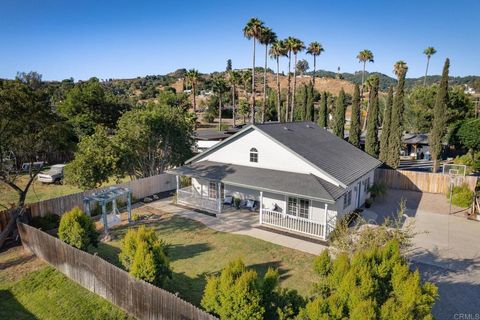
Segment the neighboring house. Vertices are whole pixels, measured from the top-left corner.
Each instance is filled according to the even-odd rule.
[[[195,141],[194,150],[195,153],[199,153],[205,151],[219,142],[224,140],[230,137],[235,133],[240,130],[236,128],[230,128],[226,131],[208,130],[197,130],[194,137]]]
[[[237,133],[187,161],[185,165],[168,172],[177,175],[177,202],[183,204],[219,214],[223,211],[232,209],[224,204],[226,199],[229,204],[232,196],[242,199],[246,207],[259,208],[259,223],[325,239],[334,227],[337,219],[363,205],[368,195],[368,189],[374,182],[374,170],[382,163],[312,122],[295,122],[293,123],[273,123],[249,125]],[[180,176],[191,177],[191,186],[179,188]]]

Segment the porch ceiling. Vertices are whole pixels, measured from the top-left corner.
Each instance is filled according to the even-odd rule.
[[[219,181],[229,185],[239,186],[262,191],[269,191],[284,194],[295,195],[326,202],[332,203],[344,193],[344,189],[336,186],[311,174],[304,174],[267,169],[222,163],[207,161],[201,161],[167,171],[173,174]]]

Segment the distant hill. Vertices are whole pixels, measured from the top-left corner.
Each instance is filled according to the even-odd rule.
[[[462,85],[466,84],[474,88],[480,86],[480,76],[466,76],[464,77],[450,77],[449,84],[452,85]],[[374,72],[366,72],[366,79],[371,75],[375,75],[379,76],[380,80],[380,88],[382,91],[386,91],[390,85],[396,85],[396,80],[395,78],[382,73]],[[359,71],[355,73],[340,73],[340,78],[357,84],[361,84],[362,74],[363,72]],[[422,85],[424,77],[419,77],[417,78],[406,78],[406,87],[410,88],[416,85]],[[329,78],[337,78],[337,73],[329,71],[323,70],[317,70],[316,72],[317,76]],[[430,84],[439,82],[441,77],[440,75],[432,75],[427,77],[427,83]],[[313,71],[305,73],[309,75],[313,75]]]

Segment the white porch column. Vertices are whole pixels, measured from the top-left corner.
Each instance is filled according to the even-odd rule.
[[[221,213],[222,206],[221,191],[221,182],[217,182],[217,199],[218,213]]]
[[[177,202],[178,204],[179,189],[180,188],[179,177],[180,176],[176,175],[176,190],[177,198]]]
[[[328,215],[328,205],[326,202],[325,206],[325,210],[324,227],[324,235],[323,235],[326,240],[327,234],[327,228],[328,228],[327,224],[328,218],[327,219]]]
[[[260,191],[260,216],[259,214],[260,224],[264,223],[263,222],[263,191]]]

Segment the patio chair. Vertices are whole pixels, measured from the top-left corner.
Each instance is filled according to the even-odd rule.
[[[233,204],[233,196],[225,196],[224,201],[224,203],[222,204],[232,206]]]

